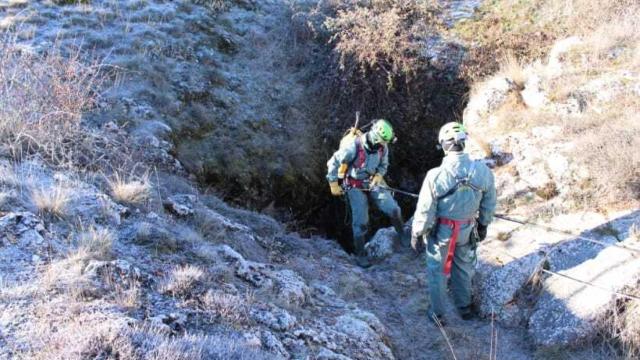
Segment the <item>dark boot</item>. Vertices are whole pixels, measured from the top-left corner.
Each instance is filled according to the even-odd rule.
[[[405,231],[404,226],[404,222],[401,214],[399,210],[395,212],[391,218],[391,222],[393,226],[397,233],[398,238],[400,243],[403,247],[410,247],[410,236],[408,235],[408,231]]]
[[[367,268],[371,266],[371,264],[369,261],[364,247],[365,243],[365,239],[364,235],[360,236],[354,237],[354,244],[356,260],[357,265],[363,268]]]
[[[478,313],[474,306],[471,304],[466,306],[458,308],[460,315],[463,320],[470,320],[474,319],[478,317]]]

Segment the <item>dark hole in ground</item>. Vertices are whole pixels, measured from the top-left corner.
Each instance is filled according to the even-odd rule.
[[[362,125],[375,118],[386,118],[392,122],[399,140],[390,146],[390,164],[386,179],[390,186],[418,194],[427,170],[440,165],[443,155],[442,151],[436,149],[438,131],[444,123],[461,119],[466,100],[468,86],[465,81],[448,73],[443,73],[439,76],[432,73],[427,73],[420,77],[406,82],[396,90],[389,92],[372,93],[371,81],[352,84],[351,93],[360,95],[349,98],[341,103],[333,104],[335,113],[340,113],[338,124],[321,124],[324,128],[327,139],[323,159],[317,159],[319,167],[316,177],[313,182],[301,182],[294,186],[288,185],[278,186],[278,180],[274,179],[274,199],[276,208],[288,209],[298,225],[293,227],[305,235],[318,234],[337,240],[348,251],[352,251],[351,230],[348,212],[344,199],[331,196],[328,185],[324,177],[326,173],[326,162],[336,149],[343,133],[353,122],[353,115],[357,109],[362,111]],[[370,203],[369,210],[369,237],[373,236],[378,228],[390,226],[389,220]],[[408,220],[413,214],[417,200],[397,193],[395,198],[401,206],[404,220]]]
[[[393,123],[399,140],[390,146],[390,164],[386,178],[389,186],[418,194],[427,171],[434,167],[439,166],[444,155],[441,150],[436,149],[438,130],[446,122],[460,120],[465,105],[468,86],[464,80],[450,77],[446,74],[438,79],[429,74],[430,81],[426,83],[417,78],[408,86],[383,96],[375,105],[366,100],[351,105],[351,109],[367,109],[365,119],[386,118]],[[317,229],[324,236],[338,240],[347,251],[352,251],[351,226],[346,220],[348,216],[345,200],[331,197],[327,183],[322,183],[317,191],[326,195],[311,206],[317,208],[318,212],[304,219],[305,223]],[[389,220],[370,203],[369,239],[379,228],[391,226]],[[414,213],[417,199],[396,193],[395,197],[402,209],[403,218],[406,222]],[[341,134],[335,134],[334,145],[327,153],[327,159],[336,148]],[[352,119],[345,119],[341,132],[348,127]]]
[[[299,175],[295,178],[271,173],[267,182],[262,176],[248,185],[237,183],[221,174],[208,176],[202,180],[206,183],[227,191],[223,196],[226,200],[241,206],[265,212],[290,225],[290,229],[305,235],[320,235],[337,240],[347,251],[352,251],[351,229],[344,200],[331,196],[325,176],[327,160],[337,148],[342,135],[353,123],[355,111],[361,111],[362,125],[377,117],[391,120],[399,140],[390,146],[390,164],[386,178],[390,186],[415,193],[419,192],[426,171],[440,164],[443,154],[436,146],[439,128],[447,122],[461,119],[468,89],[467,83],[449,71],[436,72],[426,72],[409,80],[399,79],[392,91],[388,91],[385,77],[364,78],[342,83],[331,91],[347,94],[343,96],[317,96],[332,100],[316,104],[316,108],[325,110],[317,113],[318,136],[324,137],[320,151],[308,158],[317,169],[313,177]],[[382,227],[390,226],[389,220],[370,204],[369,237]],[[405,221],[411,217],[415,209],[416,199],[396,193],[395,197],[401,206]]]

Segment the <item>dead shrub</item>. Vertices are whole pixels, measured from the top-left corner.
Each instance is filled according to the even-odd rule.
[[[440,14],[441,10],[437,2],[431,0],[418,2],[407,0],[377,0],[366,3],[357,2],[341,4],[335,16],[328,16],[324,24],[333,34],[331,40],[335,45],[334,49],[339,54],[342,67],[357,68],[365,71],[370,70],[377,71],[381,70],[391,77],[398,75],[411,75],[421,68],[425,60],[423,54],[427,49],[429,42],[438,32],[442,27]]]
[[[598,27],[603,24],[618,22],[620,18],[633,18],[633,12],[629,10],[637,7],[637,1],[631,0],[542,0],[522,1],[499,0],[488,2],[484,2],[472,19],[458,23],[453,30],[457,35],[474,44],[467,57],[462,71],[468,78],[475,79],[482,78],[498,70],[500,61],[507,53],[515,54],[520,60],[528,62],[531,60],[543,58],[550,50],[555,40],[572,35],[589,36]],[[629,33],[635,33],[632,29]]]
[[[248,322],[248,309],[244,299],[239,296],[225,293],[220,291],[208,291],[202,299],[203,304],[208,312],[211,312],[215,317],[219,317],[232,324],[239,325]]]
[[[516,90],[520,91],[524,89],[525,84],[527,80],[527,74],[525,73],[523,64],[519,61],[513,53],[506,53],[500,62],[500,69],[499,74],[505,77],[510,80],[513,84]]]
[[[59,165],[69,165],[86,163],[88,155],[94,153],[92,134],[81,127],[82,114],[94,106],[105,77],[100,74],[100,63],[85,64],[81,59],[79,50],[69,56],[62,56],[60,50],[55,48],[43,55],[33,54],[18,46],[12,37],[0,38],[0,145],[17,159],[37,153],[52,164]]]
[[[201,5],[212,11],[217,12],[223,11],[228,9],[231,5],[232,2],[229,0],[191,0],[194,4]]]

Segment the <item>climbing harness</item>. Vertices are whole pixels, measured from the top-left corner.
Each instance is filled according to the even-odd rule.
[[[356,151],[356,158],[349,164],[342,164],[339,172],[338,177],[343,179],[343,187],[347,190],[351,188],[368,189],[369,179],[357,179],[348,175],[349,169],[363,169],[366,163],[366,150],[360,136],[355,139]],[[380,147],[377,151],[380,161],[384,155],[384,147]]]
[[[452,234],[450,238],[449,243],[447,255],[444,265],[443,271],[445,275],[449,275],[451,270],[453,260],[455,252],[456,244],[459,235],[460,229],[462,225],[471,224],[475,224],[475,219],[457,220],[442,217],[438,219],[438,223],[450,227],[452,230]]]
[[[473,161],[469,170],[465,177],[456,177],[456,184],[444,194],[435,198],[439,201],[451,195],[457,191],[461,188],[467,187],[479,192],[485,192],[482,189],[474,185],[471,181],[475,172],[476,167],[476,163],[477,162]]]

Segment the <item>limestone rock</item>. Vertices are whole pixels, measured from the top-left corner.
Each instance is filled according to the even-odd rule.
[[[310,290],[303,279],[296,273],[290,270],[279,270],[272,275],[276,283],[276,288],[277,296],[288,304],[303,305],[307,300]]]
[[[529,255],[517,259],[499,267],[481,262],[477,271],[475,282],[475,297],[479,302],[479,309],[481,314],[488,317],[494,314],[502,324],[514,327],[524,324],[530,311],[527,300],[520,297],[526,296],[527,288],[532,277],[538,274],[545,260],[543,252],[534,252]]]
[[[261,339],[263,347],[270,352],[276,355],[285,359],[289,359],[290,357],[289,353],[286,350],[284,346],[280,340],[272,333],[268,331],[261,331]]]
[[[44,239],[42,235],[45,230],[44,226],[40,219],[35,214],[28,212],[19,212],[15,213],[10,213],[5,215],[0,218],[0,244],[17,244],[21,247],[27,247],[36,245],[40,245],[44,243]]]
[[[394,251],[393,248],[396,237],[397,239],[397,234],[394,228],[390,227],[388,228],[383,228],[377,231],[373,238],[365,245],[365,248],[367,255],[371,260],[378,261],[382,260],[392,255]]]
[[[529,333],[536,344],[545,346],[560,345],[576,345],[592,339],[597,336],[599,321],[611,307],[616,298],[611,292],[556,276],[545,279],[544,292],[537,303],[529,321]],[[551,259],[551,268],[561,274],[592,283],[612,291],[618,291],[636,284],[640,273],[640,260],[636,258],[634,253],[615,247],[607,247],[603,249],[598,245],[573,242],[563,246],[562,251]],[[633,246],[635,239],[629,239],[620,243]],[[609,242],[618,243],[614,237]]]
[[[185,314],[179,313],[171,313],[167,314],[161,314],[150,318],[151,324],[162,332],[169,334],[176,334],[180,333],[184,331],[187,318]]]
[[[549,58],[547,68],[550,73],[554,75],[558,75],[562,73],[566,60],[564,55],[568,52],[573,48],[578,45],[582,42],[580,38],[576,36],[572,36],[555,42],[549,54]]]
[[[250,315],[255,321],[264,325],[275,331],[286,331],[292,329],[297,323],[296,317],[290,314],[286,310],[270,305],[263,305],[263,306],[255,308],[250,311]]]
[[[163,201],[163,205],[165,209],[174,214],[178,216],[183,217],[189,216],[194,214],[194,205],[196,201],[196,195],[181,194],[177,194],[169,197]]]
[[[273,287],[273,281],[271,277],[271,272],[273,269],[273,267],[269,265],[250,261],[244,261],[239,263],[236,270],[236,275],[241,278],[259,288],[269,288]]]
[[[508,94],[516,88],[511,80],[505,77],[496,77],[483,84],[471,98],[463,114],[463,119],[464,123],[472,132],[476,129],[480,129],[486,126],[486,122],[487,116],[500,107],[507,98]]]
[[[357,341],[360,345],[360,351],[358,358],[394,359],[392,352],[382,340],[386,336],[386,331],[382,325],[373,314],[359,311],[350,314],[346,314],[341,316],[336,319],[335,329],[347,335],[349,339]]]

